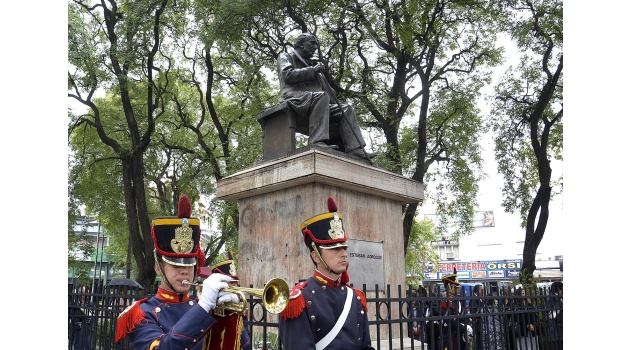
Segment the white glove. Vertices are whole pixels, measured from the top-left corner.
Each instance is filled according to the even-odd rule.
[[[220,291],[219,294],[217,301],[217,305],[220,305],[224,303],[229,302],[237,303],[240,301],[239,300],[238,296],[234,293],[222,291]]]
[[[232,278],[228,276],[219,273],[215,273],[210,276],[204,280],[203,285],[202,292],[199,298],[198,304],[207,312],[215,308],[217,304],[217,300],[219,296],[220,290],[224,288],[228,288],[228,284],[224,281],[232,280]]]

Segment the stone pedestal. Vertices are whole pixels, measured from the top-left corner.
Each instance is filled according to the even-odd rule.
[[[311,276],[314,267],[309,258],[309,251],[303,242],[300,225],[305,219],[327,211],[326,201],[329,196],[333,197],[343,218],[344,226],[349,240],[358,240],[382,244],[384,281],[394,288],[398,285],[405,285],[402,216],[402,204],[422,201],[423,197],[422,184],[394,173],[343,157],[339,157],[313,148],[306,152],[249,168],[220,180],[217,187],[218,199],[237,202],[239,207],[239,241],[238,270],[241,285],[262,288],[268,280],[274,277],[284,278],[291,286]],[[362,284],[355,280],[350,266],[350,279],[356,288],[362,288]]]
[[[357,288],[362,289],[362,278],[368,275],[381,281],[381,286],[390,285],[392,295],[396,293],[398,284],[405,288],[404,251],[402,217],[402,204],[420,202],[423,198],[423,184],[391,172],[368,165],[362,162],[313,149],[306,152],[258,165],[227,177],[218,182],[217,195],[219,199],[237,202],[239,207],[239,237],[238,270],[241,286],[262,288],[269,279],[276,277],[284,279],[290,287],[312,275],[314,268],[300,230],[300,224],[308,218],[328,211],[326,202],[329,195],[335,200],[349,240],[349,270],[350,282]],[[369,303],[368,320],[377,320],[375,303]],[[356,248],[368,247],[371,254],[351,253],[352,242]],[[376,298],[375,285],[367,284],[367,298]],[[393,307],[390,318],[398,318],[399,309]],[[381,340],[388,336],[387,330],[384,326],[380,334]],[[371,327],[371,339],[377,339],[376,328]],[[380,318],[388,318],[384,310],[379,310]],[[399,329],[395,329],[393,334],[399,337]],[[360,271],[367,266],[372,271]],[[384,292],[380,289],[379,293],[383,298]],[[272,320],[279,320],[274,314]],[[366,264],[359,263],[365,258]]]

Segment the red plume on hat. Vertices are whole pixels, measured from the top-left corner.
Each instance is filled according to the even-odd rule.
[[[329,213],[330,212],[337,212],[337,206],[335,202],[332,197],[329,197],[327,201],[327,205]]]
[[[181,218],[190,218],[192,210],[192,208],[190,200],[188,196],[184,194],[182,194],[179,199],[178,206],[178,217]]]
[[[192,206],[189,197],[185,194],[182,194],[179,199],[178,206],[178,218],[191,218]],[[201,269],[206,262],[206,255],[200,248],[197,253],[197,274],[200,275]]]

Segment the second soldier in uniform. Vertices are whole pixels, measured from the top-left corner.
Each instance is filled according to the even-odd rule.
[[[291,290],[289,303],[285,310],[280,314],[279,325],[280,338],[284,348],[289,350],[334,349],[348,350],[357,349],[374,349],[371,344],[367,312],[366,298],[363,292],[353,288],[348,284],[347,237],[343,227],[342,216],[337,211],[337,206],[330,196],[327,202],[329,212],[312,217],[303,222],[301,228],[304,242],[310,251],[310,257],[315,267],[312,277],[298,284]]]

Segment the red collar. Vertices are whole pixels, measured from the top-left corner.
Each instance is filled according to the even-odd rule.
[[[180,300],[180,294],[162,288],[158,288],[158,292],[157,290],[156,295],[157,298],[167,302],[177,303],[180,302],[185,302],[189,300],[189,295],[190,294],[186,293],[182,295],[182,300]]]
[[[315,270],[313,276],[316,280],[325,285],[329,287],[337,287],[341,285],[340,280],[338,277],[335,281],[319,272],[318,270]]]

